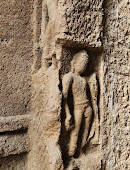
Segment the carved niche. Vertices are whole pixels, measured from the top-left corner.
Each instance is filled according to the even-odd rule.
[[[63,95],[65,114],[65,125],[66,131],[70,131],[71,130],[70,140],[68,152],[69,152],[69,156],[74,156],[76,152],[79,134],[82,127],[82,119],[84,119],[85,126],[84,127],[84,138],[87,140],[89,133],[92,120],[92,110],[89,99],[87,95],[87,81],[82,75],[85,71],[87,67],[88,61],[88,57],[89,57],[86,51],[82,51],[78,53],[74,55],[74,56],[71,63],[71,71],[68,73],[64,75],[63,80],[63,84],[62,82],[63,88]],[[72,95],[73,99],[73,103],[69,103],[73,105],[73,111],[72,116],[69,108],[69,104],[68,100],[69,90]]]
[[[67,68],[61,66],[61,82],[62,80],[61,87],[63,96],[62,113],[62,123],[61,146],[64,156],[75,157],[79,157],[80,153],[85,153],[89,146],[99,145],[100,141],[99,135],[100,131],[100,96],[101,98],[100,85],[99,67],[100,59],[100,53],[99,51],[99,56],[95,56],[95,52],[84,50],[80,50],[78,51],[74,49],[70,51],[68,47],[69,55],[67,56],[71,56],[71,63],[70,60]],[[66,139],[65,145],[64,143],[64,139]],[[64,55],[67,54],[63,52]]]
[[[48,148],[48,136],[45,143],[48,152],[52,156],[51,161],[54,157],[54,165],[50,160],[51,168],[57,167],[56,161],[57,163],[60,159],[60,167],[70,168],[69,167],[77,168],[88,167],[92,170],[91,161],[95,161],[95,167],[99,165],[100,159],[98,155],[100,154],[100,128],[101,106],[101,76],[100,72],[101,68],[102,48],[102,35],[103,29],[102,25],[103,15],[103,7],[102,9],[103,0],[81,0],[77,1],[71,0],[53,0],[43,0],[41,7],[42,14],[41,21],[41,29],[37,43],[41,52],[41,63],[40,69],[42,77],[39,81],[46,83],[45,87],[43,90],[43,94],[47,93],[47,97],[43,99],[46,100],[45,111],[43,111],[41,107],[41,113],[47,116],[43,119],[47,125],[47,131],[44,133],[48,133],[50,141],[55,138],[54,147],[58,149],[59,157],[55,158],[49,146]],[[50,117],[53,123],[49,124],[49,118],[46,120],[46,117]],[[52,134],[52,128],[54,129]],[[36,106],[38,111],[39,108]]]

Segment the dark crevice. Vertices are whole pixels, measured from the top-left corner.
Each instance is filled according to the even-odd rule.
[[[0,136],[2,136],[6,135],[6,132],[0,132]]]
[[[1,157],[0,159],[0,163],[2,162],[3,164],[4,159],[7,160],[5,159],[11,160],[15,158],[15,159],[24,158],[26,159],[26,157],[28,153],[29,152],[24,151],[24,152],[18,154],[18,153],[11,155],[9,155],[5,157]],[[2,165],[0,165],[0,166],[1,166]]]
[[[70,157],[69,159],[68,150],[68,146],[70,139],[71,132],[67,132],[65,126],[65,120],[66,116],[65,115],[64,104],[64,100],[62,97],[62,105],[61,120],[61,131],[59,139],[59,143],[61,150],[63,163],[64,163],[65,168],[67,168],[69,164],[69,162],[71,159]],[[74,123],[73,112],[73,97],[70,89],[68,96],[68,100],[70,104],[71,103],[72,105],[69,105],[70,110],[72,117],[73,121],[73,125]],[[62,83],[60,83],[60,88],[62,92]]]
[[[99,123],[100,121],[100,109],[99,104],[100,106],[100,98],[101,100],[100,96],[101,98],[100,92],[101,94],[100,89],[100,84],[98,76],[96,76],[97,85],[98,89],[97,101],[98,115]]]
[[[106,170],[105,166],[106,167],[105,163],[106,165],[106,163],[102,161],[104,160],[101,160],[101,169],[99,170]]]
[[[11,131],[0,132],[0,136],[9,135],[22,134],[20,133],[24,134],[27,133],[28,129],[24,129],[22,128],[17,130]]]

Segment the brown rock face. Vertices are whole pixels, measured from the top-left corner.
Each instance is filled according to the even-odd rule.
[[[18,0],[0,0],[0,19],[1,23],[0,30],[0,111],[0,170],[98,170],[115,170],[119,169],[122,170],[129,169],[129,126],[129,112],[130,108],[129,101],[129,74],[130,70],[129,53],[129,26],[130,22],[129,15],[129,0],[116,1],[110,0]]]
[[[29,150],[29,141],[27,133],[27,128],[29,124],[28,116],[26,116],[30,111],[31,86],[31,70],[33,58],[33,38],[32,40],[33,34],[32,20],[33,8],[33,1],[21,0],[20,1],[14,0],[1,0],[0,3],[0,64],[0,170],[19,169],[23,169],[25,170],[26,154]]]
[[[0,5],[0,19],[1,23],[0,32],[0,45],[1,51],[0,64],[1,62],[0,69],[0,79],[1,77],[0,84],[0,116],[8,116],[24,114],[26,113],[27,109],[29,109],[30,93],[31,95],[30,89],[31,91],[31,77],[30,73],[31,65],[33,57],[32,48],[33,47],[32,40],[32,29],[33,31],[31,18],[32,16],[32,1],[29,1],[23,0],[19,2],[14,0],[15,1],[5,1],[1,0]]]

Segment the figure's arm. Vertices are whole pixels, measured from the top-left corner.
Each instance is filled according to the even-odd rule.
[[[91,100],[92,105],[94,114],[94,120],[93,127],[91,128],[92,130],[90,134],[90,139],[92,135],[93,136],[94,133],[95,135],[95,141],[98,141],[99,139],[99,117],[98,108],[99,92],[99,86],[96,76],[97,76],[96,73],[94,73],[89,77],[88,82],[90,90]]]
[[[63,93],[64,105],[66,117],[65,122],[66,129],[69,130],[71,125],[71,116],[67,100],[68,96],[68,93],[70,88],[72,84],[73,79],[71,74],[67,74],[63,77],[62,84],[63,88],[62,93]]]
[[[90,92],[91,96],[91,101],[93,105],[95,112],[96,112],[97,105],[98,95],[99,91],[98,93],[98,83],[96,77],[96,73],[93,73],[89,79],[88,83],[89,83]]]

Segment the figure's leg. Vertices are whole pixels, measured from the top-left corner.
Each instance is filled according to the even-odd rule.
[[[91,127],[92,119],[92,109],[93,108],[90,107],[86,108],[86,109],[84,113],[85,125],[84,129],[83,140],[82,139],[83,147],[85,145],[87,140],[89,136],[89,132]]]
[[[69,156],[73,156],[75,153],[77,148],[77,144],[78,138],[79,133],[82,121],[83,113],[83,111],[79,110],[77,110],[77,112],[76,110],[74,114],[75,128],[72,130],[70,138],[69,151]]]

